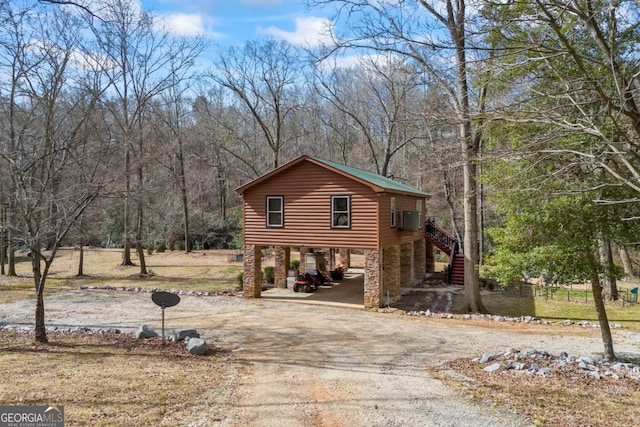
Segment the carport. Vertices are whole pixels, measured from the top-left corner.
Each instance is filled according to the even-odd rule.
[[[265,299],[274,300],[279,300],[311,304],[341,306],[357,308],[364,308],[364,268],[350,268],[345,274],[343,280],[335,282],[327,286],[322,286],[316,291],[311,293],[295,292],[290,288],[282,288],[276,287],[262,292],[261,297]]]

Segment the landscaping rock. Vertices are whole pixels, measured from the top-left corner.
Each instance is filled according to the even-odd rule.
[[[512,349],[506,352],[488,353],[483,353],[481,357],[472,360],[484,364],[494,362],[483,369],[487,372],[492,372],[498,369],[495,365],[504,366],[507,370],[516,371],[524,371],[530,375],[536,374],[545,377],[555,371],[574,372],[582,376],[599,380],[604,377],[609,377],[616,380],[627,378],[640,382],[640,365],[620,362],[611,363],[603,359],[596,359],[589,357],[576,357],[563,352],[556,356],[549,353],[545,350],[532,350],[528,352],[522,352]]]
[[[196,329],[174,329],[170,339],[173,341],[183,341],[187,338],[200,338],[200,334],[198,333]]]
[[[501,363],[495,363],[493,364],[488,366],[483,369],[486,372],[492,372],[496,371],[500,369],[502,365]]]
[[[481,358],[480,357],[479,363],[485,364],[494,359],[494,355],[489,353],[484,353]]]
[[[202,355],[206,354],[207,349],[207,345],[205,340],[200,338],[191,338],[186,341],[186,347],[189,353],[195,355]]]
[[[134,334],[137,339],[147,339],[149,338],[158,336],[158,334],[152,329],[147,326],[149,325],[143,325],[138,328]]]

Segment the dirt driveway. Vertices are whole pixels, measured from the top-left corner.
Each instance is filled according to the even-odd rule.
[[[207,340],[230,351],[226,361],[236,367],[236,374],[224,389],[203,390],[203,404],[194,402],[194,414],[184,425],[201,426],[438,426],[530,426],[531,421],[464,396],[458,391],[433,378],[430,372],[444,361],[466,356],[478,356],[484,352],[518,348],[522,350],[542,349],[555,353],[564,351],[577,356],[598,356],[603,349],[598,331],[576,327],[527,325],[430,319],[342,308],[263,300],[249,301],[234,297],[185,297],[179,305],[166,311],[166,327],[196,327]],[[48,325],[106,327],[133,330],[143,323],[160,329],[160,309],[152,303],[148,293],[136,293],[81,290],[54,295],[46,300]],[[0,305],[0,324],[32,324],[34,301],[19,301],[14,303]],[[638,335],[622,330],[614,330],[614,338],[617,352],[639,354]]]

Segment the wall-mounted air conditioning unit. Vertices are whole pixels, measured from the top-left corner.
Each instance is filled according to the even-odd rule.
[[[406,231],[419,231],[419,215],[418,211],[402,211],[402,219],[401,230]]]

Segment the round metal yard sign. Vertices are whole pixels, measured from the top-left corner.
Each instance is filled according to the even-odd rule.
[[[180,297],[173,293],[162,291],[158,291],[153,293],[151,297],[154,303],[163,308],[172,307],[176,305],[180,302]]]
[[[165,332],[164,334],[165,326],[165,319],[164,312],[165,308],[176,306],[180,301],[180,297],[173,293],[162,291],[157,291],[152,294],[151,298],[154,303],[162,308],[162,344],[165,345]]]

